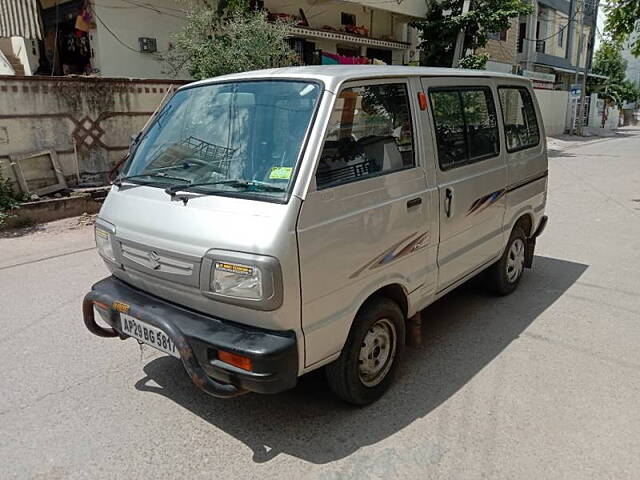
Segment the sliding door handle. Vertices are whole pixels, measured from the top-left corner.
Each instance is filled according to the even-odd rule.
[[[453,194],[453,190],[450,188],[446,188],[445,193],[445,203],[444,205],[445,213],[447,217],[451,217],[452,204]]]
[[[409,209],[418,205],[422,204],[422,198],[420,197],[416,197],[418,198],[414,198],[408,201],[406,205],[408,210]]]

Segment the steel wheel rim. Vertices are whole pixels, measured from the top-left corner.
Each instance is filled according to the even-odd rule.
[[[525,246],[523,240],[517,237],[511,245],[508,252],[506,266],[506,272],[507,280],[511,283],[515,283],[520,276],[524,268],[525,256]]]
[[[397,335],[395,326],[389,319],[383,318],[373,324],[369,329],[362,342],[358,358],[358,367],[359,378],[363,385],[367,387],[373,387],[381,383],[388,373],[393,363],[396,352],[396,341]]]

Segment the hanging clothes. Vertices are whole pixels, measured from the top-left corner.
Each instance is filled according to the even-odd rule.
[[[328,53],[323,51],[321,55],[321,64],[324,65],[334,65],[339,63],[338,59],[338,55]]]
[[[345,56],[322,51],[322,65],[342,64],[349,65],[370,64],[371,60],[365,57]]]

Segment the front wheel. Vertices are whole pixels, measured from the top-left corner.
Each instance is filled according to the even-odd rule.
[[[328,382],[335,394],[347,402],[357,405],[367,405],[379,399],[391,384],[404,349],[405,337],[405,323],[403,314],[396,303],[386,298],[378,298],[366,304],[357,315],[341,354],[337,360],[326,367]]]
[[[499,261],[492,266],[487,272],[487,277],[490,289],[497,295],[507,295],[513,292],[517,287],[524,271],[525,265],[526,237],[521,227],[516,226],[512,232],[507,245],[503,254]]]

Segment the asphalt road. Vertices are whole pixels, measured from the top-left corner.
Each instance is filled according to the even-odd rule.
[[[381,401],[365,409],[350,408],[330,396],[320,374],[306,378],[294,390],[274,396],[249,395],[232,400],[216,400],[194,389],[177,360],[140,347],[132,340],[124,342],[91,336],[81,323],[80,302],[88,287],[107,273],[94,249],[91,227],[68,228],[74,221],[60,222],[23,236],[0,238],[0,473],[1,478],[289,478],[332,479],[351,478],[534,479],[637,478],[640,461],[640,130],[627,130],[616,138],[552,144],[547,231],[539,242],[534,269],[527,271],[518,291],[507,298],[490,298],[476,284],[462,287],[426,310],[422,347],[409,348],[401,379]]]

